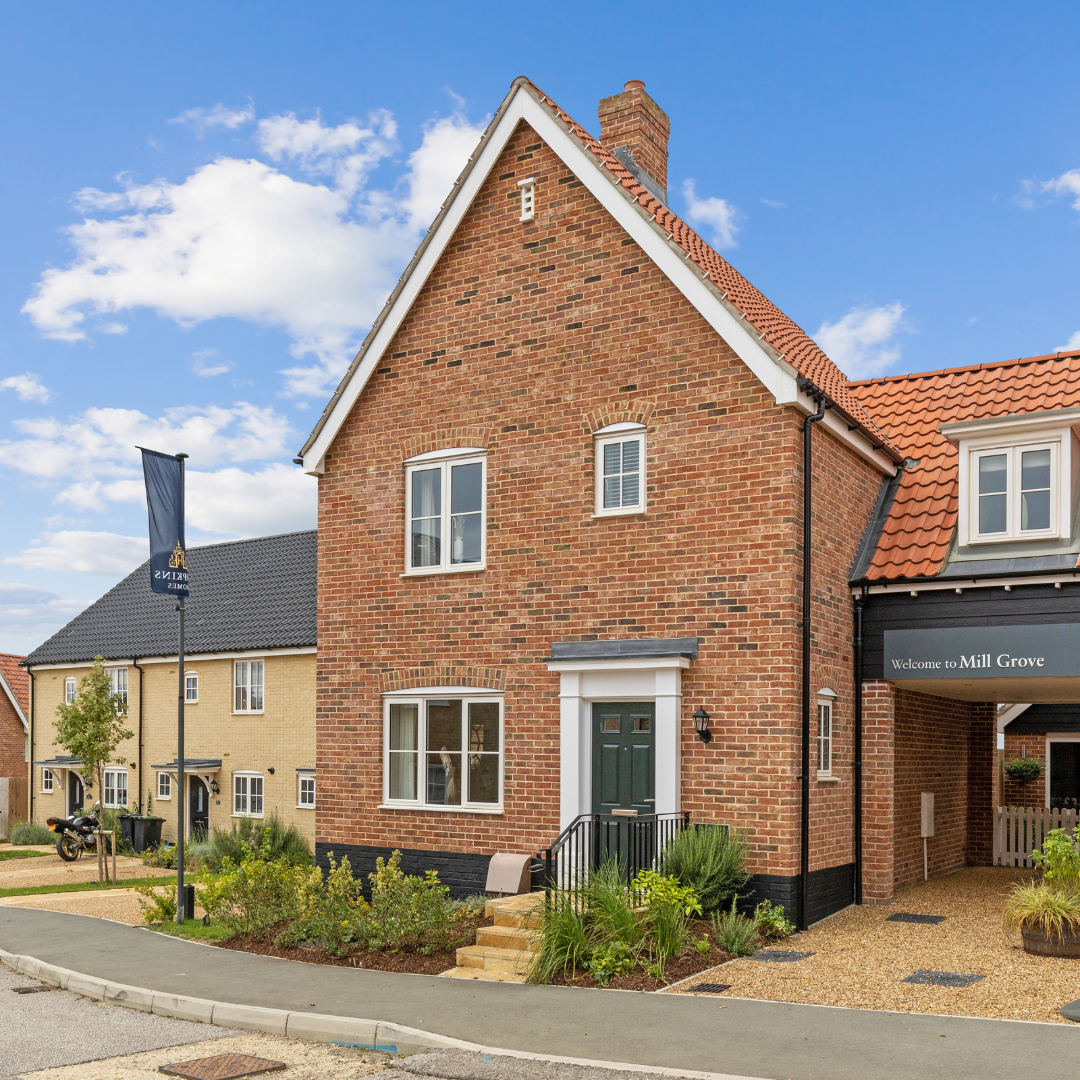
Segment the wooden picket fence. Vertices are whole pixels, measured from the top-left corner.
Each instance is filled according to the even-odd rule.
[[[1046,834],[1053,829],[1060,828],[1072,834],[1078,822],[1078,809],[1054,809],[1046,807],[996,807],[995,812],[994,835],[994,864],[999,865],[1032,868],[1031,851],[1040,847]]]

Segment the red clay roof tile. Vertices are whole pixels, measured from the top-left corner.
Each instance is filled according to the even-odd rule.
[[[29,711],[29,680],[26,670],[18,665],[26,658],[18,655],[0,653],[0,672],[11,689],[25,714]]]

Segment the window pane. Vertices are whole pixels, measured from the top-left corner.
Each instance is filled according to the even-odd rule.
[[[250,777],[250,812],[254,815],[261,815],[263,811],[263,777]]]
[[[461,742],[462,732],[462,703],[459,698],[450,700],[429,700],[427,704],[427,751],[459,751],[463,748]]]
[[[1022,494],[1021,503],[1021,530],[1042,530],[1050,528],[1050,493],[1048,489],[1041,491],[1027,491]]]
[[[469,802],[474,803],[485,803],[498,804],[499,780],[498,770],[499,756],[496,752],[470,755],[469,760]]]
[[[1006,492],[1007,476],[1007,455],[1000,455],[984,456],[979,459],[979,494]]]
[[[451,518],[452,542],[452,564],[477,563],[481,561],[481,514],[471,514],[455,516]]]
[[[390,708],[390,750],[413,751],[417,749],[418,704],[413,703],[391,703]]]
[[[610,508],[622,506],[621,491],[622,485],[620,476],[606,476],[604,479],[604,508]]]
[[[499,741],[499,705],[495,703],[470,703],[469,708],[469,753],[498,752],[500,748]]]
[[[128,797],[127,780],[127,773],[116,773],[116,795],[117,805],[126,806]]]
[[[622,449],[622,444],[618,443],[609,443],[604,446],[604,475],[618,475],[621,471]]]
[[[625,473],[635,473],[639,471],[639,462],[640,442],[636,439],[622,443],[622,471]]]
[[[427,702],[427,713],[426,802],[439,805],[461,805],[462,702],[457,699],[447,700],[431,700]]]
[[[1022,453],[1022,479],[1021,484],[1022,490],[1050,488],[1050,449]]]
[[[238,662],[234,664],[235,680],[234,711],[243,711],[247,709],[247,692],[248,666],[247,662]]]
[[[440,467],[428,470],[416,471],[412,472],[412,518],[426,518],[441,515],[441,487],[442,471]]]
[[[413,703],[391,703],[390,711],[389,799],[415,800],[417,796],[418,705]]]
[[[426,754],[427,766],[427,782],[426,803],[438,805],[461,805],[461,754],[444,750],[437,753]]]
[[[415,567],[436,566],[441,563],[441,519],[439,517],[413,521],[411,527],[411,565]]]
[[[985,534],[1001,533],[1006,531],[1007,507],[1007,497],[1004,493],[999,495],[980,496],[979,503],[979,534]]]
[[[451,514],[478,512],[482,509],[482,477],[483,467],[480,462],[470,464],[451,466]]]
[[[630,475],[624,475],[622,489],[622,506],[636,506],[639,502],[639,476],[635,473]]]
[[[264,661],[253,661],[250,665],[250,710],[263,710]]]

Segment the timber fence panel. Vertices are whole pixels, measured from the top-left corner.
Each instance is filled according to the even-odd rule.
[[[1077,828],[1078,810],[1043,807],[996,807],[995,811],[994,834],[994,864],[1014,867],[1033,868],[1031,852],[1041,847],[1045,837],[1052,829],[1062,829],[1071,834]]]

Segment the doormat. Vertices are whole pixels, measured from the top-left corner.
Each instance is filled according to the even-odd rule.
[[[687,992],[696,993],[721,993],[731,988],[733,984],[701,983],[688,988]]]
[[[744,958],[748,960],[765,962],[784,963],[795,962],[814,955],[814,952],[802,952],[782,950],[763,950],[753,955]]]
[[[232,1054],[228,1053],[180,1062],[175,1062],[160,1066],[158,1071],[162,1073],[187,1078],[191,1080],[228,1080],[267,1072],[284,1070],[287,1065],[283,1062],[261,1058],[246,1054]]]
[[[902,912],[897,912],[887,917],[886,921],[920,924],[936,925],[944,921],[946,917],[933,915]]]
[[[919,970],[901,981],[907,983],[922,984],[952,987],[964,987],[985,979],[983,975],[947,972],[927,970]]]
[[[42,984],[38,985],[12,988],[14,993],[21,994],[28,994],[53,991],[58,989],[57,987]]]

